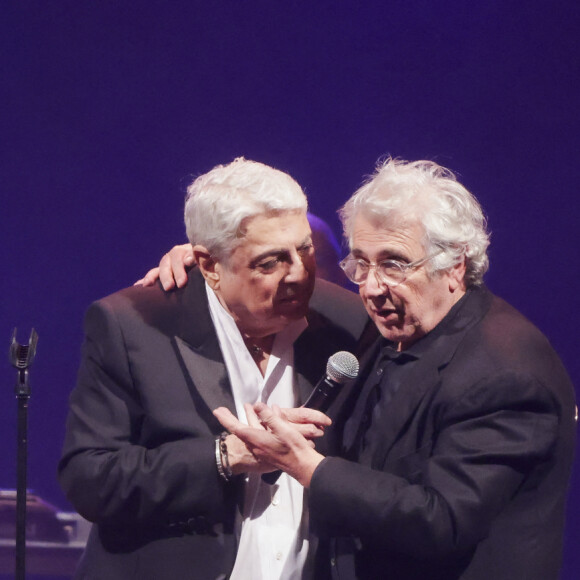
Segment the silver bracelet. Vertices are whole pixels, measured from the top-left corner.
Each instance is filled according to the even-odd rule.
[[[215,452],[216,464],[219,475],[227,482],[231,480],[233,473],[229,464],[227,449],[227,446],[225,440],[229,433],[223,431],[216,440]]]

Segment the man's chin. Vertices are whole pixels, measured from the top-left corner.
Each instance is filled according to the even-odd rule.
[[[404,328],[394,325],[382,325],[376,324],[377,327],[381,335],[388,340],[399,345],[400,349],[404,350],[413,344],[418,340],[424,336],[424,333],[419,332],[414,328]]]
[[[375,316],[374,321],[381,335],[388,340],[395,342],[400,342],[404,337],[404,330],[396,321],[392,320],[377,320]]]
[[[309,303],[312,293],[306,290],[300,292],[293,295],[279,298],[274,302],[274,308],[277,314],[295,319],[305,316],[308,311]]]
[[[276,314],[290,320],[296,320],[305,316],[308,310],[308,301],[300,300],[293,300],[288,300],[280,301],[276,307]]]

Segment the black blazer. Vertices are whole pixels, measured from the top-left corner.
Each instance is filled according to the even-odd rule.
[[[223,430],[210,411],[222,405],[235,412],[230,384],[208,308],[204,280],[197,269],[193,270],[186,288],[165,294],[160,287],[131,287],[94,303],[87,312],[85,323],[86,336],[77,384],[71,395],[66,437],[58,476],[68,498],[81,515],[95,523],[76,578],[113,580],[206,579],[225,578],[231,571],[235,557],[234,521],[240,493],[239,482],[224,483],[216,471],[214,438]],[[301,398],[305,399],[324,371],[328,357],[337,350],[351,349],[367,319],[357,296],[329,283],[318,280],[308,316],[309,326],[295,344],[295,366]]]
[[[311,521],[325,534],[343,537],[333,542],[332,573],[337,578],[428,580],[556,580],[560,565],[565,502],[575,439],[575,404],[572,386],[562,364],[544,336],[518,312],[483,288],[472,290],[433,331],[415,345],[421,356],[386,408],[382,424],[372,426],[369,432],[373,452],[366,466],[335,457],[327,457],[313,474],[309,501]],[[343,456],[353,452],[348,428],[343,435]],[[356,388],[344,407],[351,413],[356,401]]]

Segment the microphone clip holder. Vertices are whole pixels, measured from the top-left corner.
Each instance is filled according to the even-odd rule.
[[[38,336],[34,328],[31,331],[28,345],[21,345],[16,341],[17,329],[15,328],[13,334],[9,354],[10,360],[13,367],[17,369],[17,380],[15,388],[15,393],[18,398],[30,398],[29,376],[28,369],[31,365],[35,357],[37,344],[38,340]]]

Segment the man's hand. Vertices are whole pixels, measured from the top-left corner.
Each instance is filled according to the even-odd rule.
[[[194,262],[193,252],[191,244],[182,244],[174,247],[162,257],[159,266],[148,271],[146,275],[135,283],[135,285],[151,286],[159,279],[163,287],[166,291],[170,290],[177,286],[179,289],[187,284],[187,272]]]
[[[257,459],[260,463],[272,465],[286,472],[298,481],[305,487],[309,486],[312,474],[324,457],[313,448],[313,443],[304,437],[299,430],[305,426],[300,423],[292,423],[284,417],[282,411],[276,406],[271,409],[262,403],[256,403],[253,408],[249,405],[245,406],[249,425],[242,424],[228,409],[221,407],[214,410],[214,414],[225,428],[245,443],[248,449]],[[312,410],[301,409],[300,411],[311,411],[315,413],[320,413]]]
[[[297,408],[284,408],[280,409],[281,416],[291,423],[306,439],[310,440],[323,436],[325,432],[325,428],[330,426],[332,422],[330,418],[320,411],[302,407]],[[250,406],[253,415],[256,415],[254,409]]]
[[[275,470],[275,467],[263,462],[259,461],[255,455],[251,452],[244,442],[240,440],[235,434],[229,434],[225,439],[228,455],[228,461],[233,474],[236,475],[244,473],[267,473]]]

